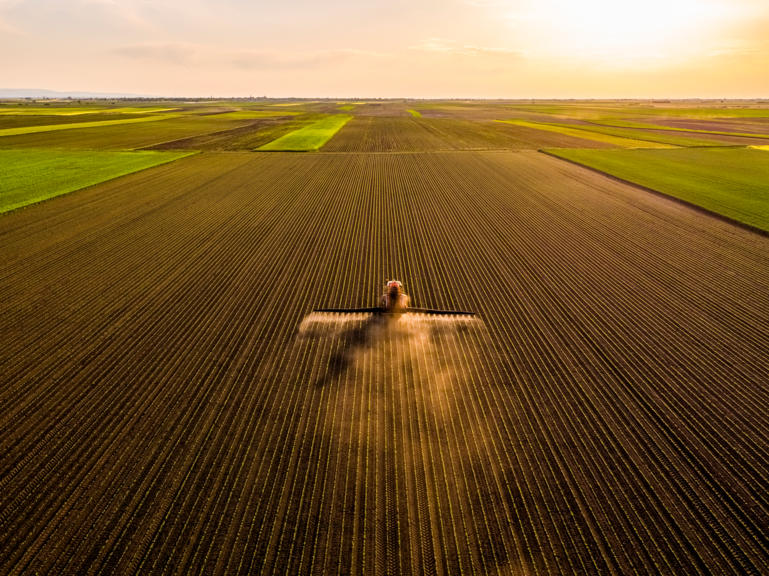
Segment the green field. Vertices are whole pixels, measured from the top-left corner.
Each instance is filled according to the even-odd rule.
[[[257,149],[263,151],[314,151],[318,150],[336,134],[353,116],[347,115],[331,115],[287,134]]]
[[[51,106],[0,105],[0,115],[71,116],[107,112],[114,114],[143,114],[174,111],[176,107],[154,107],[146,106],[110,107],[89,105]]]
[[[129,124],[160,121],[178,117],[178,114],[158,114],[158,115],[133,118],[87,122],[81,122],[62,124],[27,126],[15,128],[0,129],[0,137],[7,136],[13,136],[34,133],[76,129],[100,127],[122,124]]]
[[[551,103],[545,102],[528,105],[515,104],[509,109],[542,114],[587,119],[601,118],[644,117],[654,117],[665,116],[681,118],[711,119],[728,118],[748,119],[769,118],[769,111],[765,104],[753,104],[749,106],[739,104],[716,106],[705,104],[698,106],[682,103],[674,103],[650,106],[639,102],[630,102],[619,104],[613,100],[602,103],[588,103],[584,102],[562,103]]]
[[[279,117],[286,116],[294,116],[302,113],[300,111],[282,110],[233,110],[217,115],[224,119],[233,120],[233,119],[242,120]]]
[[[82,149],[105,150],[126,150],[162,146],[172,149],[177,141],[207,135],[215,135],[226,136],[229,131],[245,131],[254,135],[266,127],[269,135],[263,139],[259,138],[244,145],[244,149],[251,150],[307,123],[306,115],[280,114],[274,117],[256,118],[241,118],[227,114],[204,115],[196,114],[186,114],[175,118],[158,122],[150,122],[108,125],[101,124],[95,127],[32,133],[4,137],[0,138],[0,149],[29,148]],[[204,146],[195,148],[181,147],[187,149],[208,149]]]
[[[725,143],[712,140],[707,140],[670,132],[662,133],[652,132],[648,131],[655,128],[651,126],[645,126],[641,124],[631,127],[616,126],[612,124],[602,124],[593,123],[578,126],[580,130],[585,130],[590,132],[603,134],[630,139],[656,142],[678,147],[707,146],[721,146]]]
[[[614,135],[596,132],[591,130],[568,126],[561,124],[556,124],[526,121],[524,120],[499,120],[499,122],[562,134],[583,139],[600,142],[623,148],[671,148],[671,145],[654,142],[646,140],[627,138]]]
[[[550,149],[551,154],[582,164],[636,184],[647,187],[765,231],[769,231],[769,158],[764,151],[751,148],[716,148],[712,147],[668,150],[606,150]]]
[[[29,103],[0,105],[0,118],[8,119],[0,130],[0,149],[39,149],[108,150],[156,149],[161,150],[246,150],[273,151],[381,151],[473,149],[570,149],[562,155],[579,155],[602,161],[609,156],[590,151],[596,148],[659,148],[721,146],[716,135],[724,135],[726,143],[735,143],[730,138],[749,135],[767,137],[746,130],[763,128],[759,119],[769,113],[765,108],[716,108],[712,106],[652,106],[618,102],[512,104],[504,102],[434,102],[433,107],[441,110],[444,116],[413,123],[408,117],[421,118],[421,111],[399,101],[355,102],[336,101],[238,102],[218,100],[186,103],[170,102],[108,104],[103,101],[60,103],[51,106]],[[663,125],[667,118],[710,118],[717,117],[748,118],[734,131],[691,128],[679,128]],[[672,180],[711,181],[710,164],[698,165],[699,152],[693,148],[672,158],[694,158],[685,167],[686,173],[671,175]],[[708,208],[727,216],[744,210],[743,203],[730,207],[730,196],[717,195],[717,201],[708,203]],[[655,190],[677,196],[690,194],[684,191],[669,192],[670,185],[657,186],[653,177]],[[355,121],[327,146],[328,141],[354,117]],[[654,166],[647,170],[634,164],[647,180],[654,172]],[[631,155],[643,164],[653,157],[646,155]],[[81,180],[76,177],[65,189],[74,190]],[[761,151],[731,153],[749,158]],[[750,167],[745,173],[737,167],[738,177],[749,177]],[[29,198],[49,197],[32,190]],[[612,174],[621,178],[625,171],[617,169]],[[374,117],[383,114],[389,119],[385,122]],[[341,108],[353,114],[335,114]],[[745,202],[761,202],[748,196]]]
[[[613,120],[607,121],[600,121],[603,126],[652,130],[658,130],[674,132],[682,132],[698,134],[703,134],[727,136],[737,136],[753,138],[769,139],[769,134],[761,133],[719,130],[691,128],[683,128],[658,124],[654,124],[638,122]]]
[[[521,576],[581,575],[769,575],[769,387],[769,235],[769,187],[769,141],[742,139],[731,132],[769,132],[765,118],[710,122],[678,114],[676,106],[709,114],[719,103],[624,101],[344,100],[216,99],[175,100],[9,101],[31,113],[0,114],[0,129],[75,123],[80,127],[0,136],[0,252],[0,575],[53,574],[293,574]],[[389,279],[401,280],[412,310],[392,312],[380,304]],[[728,137],[598,124],[629,122],[724,130]],[[155,114],[176,116],[162,121],[105,123]],[[257,150],[322,150],[318,153],[262,152]]]
[[[67,193],[124,175],[169,162],[190,154],[190,152],[157,152],[151,151],[131,152],[27,150],[0,150],[0,163],[3,167],[0,177],[0,213],[4,212]]]

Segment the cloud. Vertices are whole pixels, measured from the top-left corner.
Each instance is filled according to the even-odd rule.
[[[767,8],[763,14],[756,14],[755,17],[737,22],[728,27],[724,36],[727,42],[731,47],[742,48],[746,50],[765,50],[769,49],[769,37],[766,33],[769,25],[769,8]]]
[[[12,35],[17,36],[22,35],[22,31],[15,26],[9,23],[0,15],[0,33],[7,35]]]
[[[384,55],[380,53],[353,49],[330,50],[306,52],[291,52],[283,50],[228,50],[208,45],[189,43],[143,43],[122,46],[114,49],[113,53],[129,59],[184,66],[193,65],[203,67],[231,68],[248,71],[257,70],[309,70],[336,65],[357,58],[374,58],[381,59]]]
[[[450,52],[455,48],[455,44],[451,41],[435,37],[428,38],[416,45],[409,47],[410,49],[431,52]]]
[[[374,58],[381,56],[379,53],[352,49],[334,50],[292,53],[284,51],[260,50],[239,52],[232,54],[229,60],[235,67],[248,70],[263,69],[311,69],[341,62],[360,56]]]
[[[130,2],[119,2],[115,0],[79,0],[79,6],[78,10],[83,11],[96,12],[104,21],[110,21],[115,24],[135,28],[147,29],[151,27],[149,23]]]
[[[0,34],[7,35],[19,36],[23,35],[23,31],[17,25],[12,23],[9,15],[14,8],[20,3],[20,0],[0,0]]]
[[[486,8],[492,8],[509,7],[510,3],[509,0],[462,0],[462,3],[473,7]]]
[[[410,50],[457,55],[474,56],[489,56],[509,58],[519,58],[525,56],[525,52],[521,50],[465,44],[460,44],[454,41],[436,37],[430,37],[417,44],[409,47]]]
[[[710,57],[720,57],[741,58],[763,54],[763,50],[760,48],[751,46],[727,45],[723,45],[712,49],[707,55]]]
[[[114,53],[127,58],[139,60],[149,60],[157,62],[162,62],[180,65],[190,64],[195,60],[198,53],[198,48],[194,45],[182,43],[145,43],[118,47],[113,50]]]
[[[523,50],[510,49],[490,47],[471,45],[464,45],[459,51],[460,53],[470,55],[477,55],[496,56],[508,58],[513,57],[519,58],[525,56],[526,52]]]
[[[283,51],[247,51],[232,55],[231,62],[235,67],[248,70],[261,69],[308,69],[345,59],[345,55],[333,52],[323,53],[287,53]]]
[[[65,2],[58,0],[0,0],[0,30],[5,31],[11,30],[16,33],[49,41],[64,41],[69,45],[91,43],[96,39],[112,39],[153,30],[155,26],[141,14],[146,5],[129,1],[113,0],[72,0]]]

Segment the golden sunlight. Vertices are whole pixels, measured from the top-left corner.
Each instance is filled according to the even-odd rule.
[[[706,37],[712,38],[727,15],[734,14],[734,9],[723,0],[646,0],[642,1],[602,0],[528,0],[508,14],[513,25],[526,36],[536,35],[543,55],[586,59],[606,65],[657,63],[664,58],[679,59],[702,49],[701,41]]]

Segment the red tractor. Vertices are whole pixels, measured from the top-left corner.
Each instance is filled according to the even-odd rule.
[[[397,280],[390,280],[386,283],[384,292],[381,297],[380,302],[380,306],[369,308],[325,308],[316,310],[316,312],[349,313],[367,313],[397,315],[405,313],[418,313],[427,314],[450,315],[475,316],[474,312],[442,310],[423,308],[409,308],[409,297],[403,290],[403,286],[401,282]]]

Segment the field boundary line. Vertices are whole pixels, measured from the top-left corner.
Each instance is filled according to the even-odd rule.
[[[258,118],[248,121],[244,124],[221,130],[216,130],[212,132],[204,132],[190,136],[185,136],[150,144],[136,148],[130,149],[137,151],[153,151],[157,149],[156,147],[201,137],[206,137],[224,135],[244,128],[257,126],[263,119],[283,118],[283,116]],[[249,152],[249,150],[214,150],[217,152]],[[177,148],[180,150],[186,150],[203,151],[203,149],[187,148]],[[174,149],[166,149],[170,151]]]
[[[105,153],[116,152],[124,152],[130,154],[136,152],[142,153],[153,152],[157,152],[176,157],[165,159],[160,162],[126,172],[118,173],[103,180],[84,185],[79,187],[36,200],[26,202],[18,203],[6,209],[0,208],[0,217],[9,213],[45,202],[102,184],[116,180],[123,177],[142,172],[149,169],[170,164],[178,160],[199,154],[200,151],[190,150],[192,151],[175,151],[171,150],[165,151],[137,150],[119,150],[117,151],[104,151]],[[92,151],[83,151],[86,152],[94,152]]]
[[[321,118],[274,139],[254,149],[258,152],[278,152],[282,151],[293,152],[317,152],[335,136],[354,116],[343,114],[335,114]]]
[[[604,171],[558,155],[550,151],[543,149],[539,149],[538,152],[551,157],[602,175],[616,182],[628,185],[641,190],[672,201],[701,213],[765,237],[769,237],[769,230],[765,230],[747,223],[742,222],[683,199],[672,196],[644,185],[627,180]]]
[[[29,134],[77,129],[95,128],[99,127],[160,121],[182,117],[182,114],[176,114],[171,113],[161,115],[136,118],[97,121],[77,123],[53,124],[13,128],[9,128],[0,130],[0,137],[24,135]]]
[[[585,140],[613,145],[623,149],[665,149],[680,148],[681,146],[661,142],[648,138],[632,138],[603,133],[578,125],[570,126],[564,124],[529,121],[514,119],[506,120],[496,119],[495,122],[506,124],[531,128],[539,130],[561,134]]]
[[[696,134],[703,134],[729,136],[733,136],[746,138],[769,139],[769,134],[759,133],[737,132],[732,132],[716,130],[698,129],[689,129],[669,126],[658,124],[640,125],[644,123],[625,122],[605,123],[597,121],[588,121],[586,122],[600,126],[648,130],[654,130],[678,132],[682,132]]]

